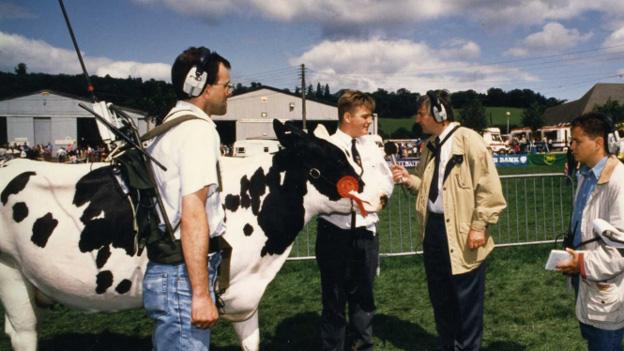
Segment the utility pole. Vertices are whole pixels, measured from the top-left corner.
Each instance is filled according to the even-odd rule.
[[[301,84],[302,106],[302,122],[303,130],[305,131],[307,130],[306,115],[306,95],[305,74],[305,64],[301,64],[301,73],[300,71],[301,79]]]

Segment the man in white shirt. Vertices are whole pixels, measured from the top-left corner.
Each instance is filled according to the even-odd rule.
[[[154,176],[162,198],[166,217],[172,225],[175,244],[181,246],[184,260],[171,262],[157,261],[152,251],[144,280],[144,306],[149,317],[154,321],[153,350],[208,350],[210,342],[210,328],[215,325],[219,317],[214,299],[214,284],[221,254],[215,251],[212,239],[221,235],[225,232],[224,214],[221,204],[218,162],[220,155],[220,139],[211,115],[224,115],[232,88],[230,81],[230,63],[218,54],[203,47],[191,47],[178,56],[172,68],[172,82],[179,100],[163,121],[191,115],[196,118],[180,124],[164,134],[153,139],[147,150],[151,155],[165,166],[167,171],[154,166]],[[152,248],[148,242],[148,255]]]
[[[336,214],[319,216],[317,229],[316,256],[321,275],[322,299],[323,307],[321,319],[321,350],[343,351],[345,342],[349,343],[349,350],[373,350],[372,329],[372,319],[375,308],[373,292],[373,283],[378,264],[379,241],[376,228],[379,219],[376,213],[372,213],[365,217],[354,211],[348,215]],[[344,151],[356,169],[360,169],[360,176],[364,184],[377,184],[389,198],[393,188],[392,174],[379,147],[367,136],[375,105],[373,98],[359,91],[346,91],[338,101],[339,125],[336,133],[330,137],[330,141]],[[349,318],[348,323],[345,313],[347,302],[349,306]],[[347,327],[350,338],[346,341]]]

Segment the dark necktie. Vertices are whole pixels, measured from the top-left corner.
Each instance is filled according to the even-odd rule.
[[[357,164],[362,168],[361,158],[356,146],[356,140],[354,137],[352,140],[351,151],[352,157],[356,164]],[[356,216],[355,209],[352,209],[351,214],[351,229],[355,231],[356,225]]]
[[[352,140],[351,151],[353,160],[358,164],[358,166],[362,167],[362,164],[360,155],[357,149],[356,144],[357,141],[354,137]]]
[[[431,182],[429,194],[429,201],[435,202],[438,196],[438,179],[439,175],[440,157],[441,151],[440,138],[436,137],[435,141],[434,152],[435,164],[434,171]]]

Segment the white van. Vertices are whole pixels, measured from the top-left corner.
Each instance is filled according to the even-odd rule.
[[[234,142],[232,156],[237,157],[248,157],[258,155],[265,153],[275,153],[280,150],[281,146],[278,140],[272,139],[247,139]]]
[[[538,131],[541,133],[541,139],[551,145],[552,147],[551,151],[562,151],[566,150],[571,140],[571,132],[569,124],[564,125],[545,126]]]
[[[501,136],[500,128],[496,128],[485,128],[482,133],[482,135],[487,147],[494,153],[509,153],[511,150],[509,146],[505,144]]]

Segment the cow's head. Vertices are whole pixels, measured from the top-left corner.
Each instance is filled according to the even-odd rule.
[[[289,122],[284,124],[274,119],[274,128],[277,136],[284,149],[279,155],[279,164],[283,166],[283,170],[293,174],[300,175],[313,185],[318,192],[330,200],[335,201],[341,198],[337,190],[337,184],[339,180],[346,176],[359,179],[358,174],[344,152],[333,144],[312,134],[306,133]],[[364,184],[360,180],[358,188],[360,192]]]
[[[351,201],[340,196],[337,187],[338,181],[346,176],[358,178],[358,174],[342,150],[326,140],[304,132],[289,122],[282,123],[274,119],[274,130],[280,142],[284,148],[274,155],[272,165],[266,177],[269,192],[262,204],[262,208],[258,216],[258,221],[268,238],[261,254],[281,254],[294,241],[295,237],[309,219],[317,214],[338,212],[347,213],[351,208]],[[359,192],[365,184],[359,181]]]

